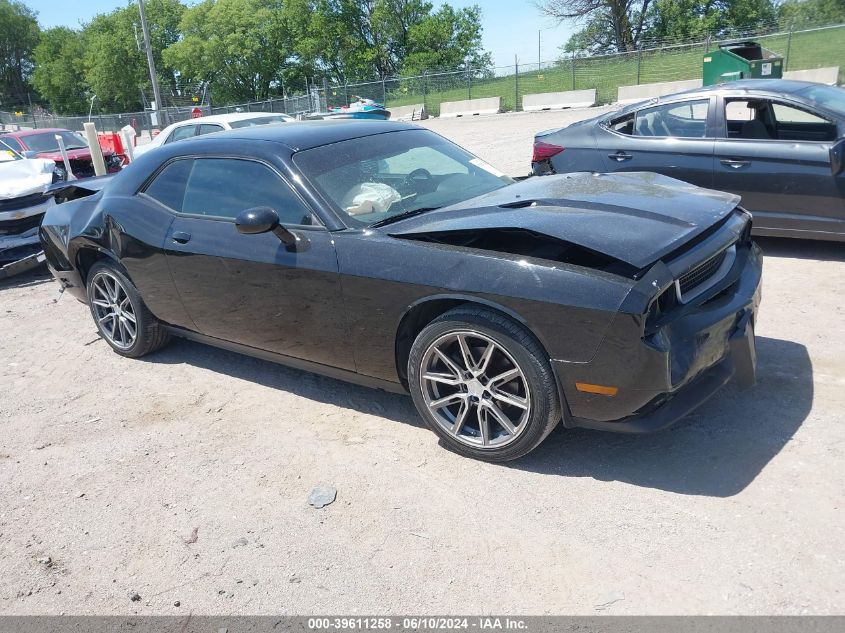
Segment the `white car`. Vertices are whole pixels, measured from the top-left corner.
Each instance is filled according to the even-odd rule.
[[[154,137],[150,143],[137,146],[134,150],[134,155],[137,157],[165,144],[197,136],[225,130],[261,125],[280,124],[296,120],[287,114],[275,113],[240,112],[195,118],[171,124]]]

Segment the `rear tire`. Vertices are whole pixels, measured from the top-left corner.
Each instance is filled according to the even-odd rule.
[[[537,447],[561,420],[561,409],[556,382],[546,354],[534,336],[519,324],[498,313],[478,307],[458,307],[443,314],[423,329],[414,342],[408,360],[408,382],[415,406],[428,425],[440,438],[445,447],[464,456],[491,462],[503,462],[519,458]]]
[[[164,346],[169,341],[169,333],[147,308],[134,285],[117,265],[108,261],[101,261],[94,264],[88,272],[87,291],[89,307],[95,323],[102,338],[119,354],[126,357],[137,358],[153,352]]]

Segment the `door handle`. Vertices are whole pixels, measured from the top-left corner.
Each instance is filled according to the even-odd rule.
[[[618,162],[629,160],[634,157],[632,155],[626,152],[620,150],[615,153],[608,155],[608,157],[617,161]]]
[[[719,161],[722,165],[736,169],[749,165],[751,162],[750,160],[728,159],[724,159]]]
[[[177,243],[182,244],[189,242],[191,238],[191,234],[186,232],[180,231],[174,231],[172,235],[172,240]]]

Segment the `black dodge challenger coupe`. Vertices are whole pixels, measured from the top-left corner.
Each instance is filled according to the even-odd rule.
[[[312,371],[397,392],[409,391],[421,415],[446,446],[466,456],[493,461],[512,460],[533,450],[557,424],[630,432],[659,430],[692,410],[736,375],[744,386],[754,381],[754,323],[760,297],[762,254],[750,238],[751,219],[735,195],[706,190],[653,173],[559,175],[516,183],[481,160],[430,131],[391,121],[308,122],[224,132],[165,146],[139,158],[98,193],[50,208],[40,232],[51,271],[65,288],[88,306],[102,336],[118,354],[136,358],[162,347],[173,334]]]

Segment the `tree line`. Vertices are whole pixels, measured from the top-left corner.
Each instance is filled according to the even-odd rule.
[[[436,8],[426,0],[203,0],[190,6],[179,0],[145,0],[153,54],[163,97],[198,94],[210,83],[215,101],[226,103],[260,100],[288,93],[303,92],[308,78],[325,77],[332,81],[377,79],[400,74],[416,74],[428,69],[456,69],[491,66],[491,56],[482,47],[481,10],[476,6],[457,9],[446,3]],[[87,114],[92,96],[96,95],[97,106],[107,111],[134,111],[143,108],[149,98],[149,81],[137,2],[96,17],[78,29],[59,27],[40,30],[35,13],[20,0],[0,0],[0,110],[26,104],[30,98],[61,114]]]
[[[657,43],[702,41],[709,37],[735,37],[744,33],[759,32],[762,27],[777,28],[802,27],[845,22],[845,0],[538,0],[533,3],[543,14],[557,21],[577,20],[581,27],[568,41],[564,47],[564,53],[599,54],[637,51]]]

